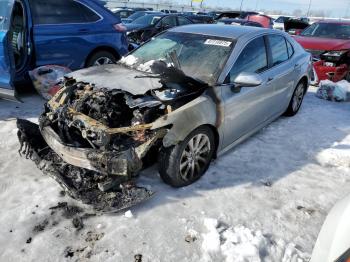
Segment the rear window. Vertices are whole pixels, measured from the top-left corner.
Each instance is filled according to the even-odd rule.
[[[272,53],[272,65],[274,66],[284,62],[285,61],[289,59],[287,47],[286,42],[284,37],[279,35],[270,35],[268,36]]]
[[[0,30],[7,30],[9,27],[11,15],[13,5],[12,1],[0,1]]]
[[[31,0],[31,6],[34,24],[55,24],[78,23],[82,23],[95,22],[101,18],[93,11],[84,5],[78,2],[71,0]]]

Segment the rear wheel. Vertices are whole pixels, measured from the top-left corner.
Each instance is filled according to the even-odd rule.
[[[175,187],[182,187],[191,184],[197,180],[207,171],[213,156],[215,149],[215,143],[213,131],[208,126],[203,126],[193,131],[186,139],[175,146],[162,149],[159,155],[159,172],[165,183]]]
[[[302,82],[300,82],[295,89],[288,107],[284,114],[286,116],[292,116],[296,115],[300,108],[305,94],[306,88],[304,83]]]
[[[94,66],[98,66],[107,64],[111,64],[115,63],[117,59],[116,58],[113,54],[107,51],[99,51],[94,54],[88,59],[87,64],[86,62],[87,67]]]

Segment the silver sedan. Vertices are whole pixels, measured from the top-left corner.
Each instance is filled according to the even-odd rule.
[[[165,182],[176,187],[189,185],[201,177],[207,170],[213,158],[233,147],[282,115],[293,116],[298,112],[309,84],[312,67],[310,55],[295,41],[289,35],[279,31],[252,27],[217,25],[191,25],[172,29],[159,35],[132,52],[115,65],[107,65],[79,70],[69,75],[62,83],[62,88],[47,105],[40,119],[40,131],[47,145],[59,156],[61,161],[82,169],[91,171],[110,178],[120,177],[131,178],[142,168],[143,163],[154,156],[158,156],[159,172]],[[43,151],[38,148],[38,155],[46,160],[48,156],[41,156]]]

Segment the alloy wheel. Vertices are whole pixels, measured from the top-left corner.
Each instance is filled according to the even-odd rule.
[[[181,157],[180,162],[180,174],[183,180],[188,181],[192,180],[194,178],[199,177],[207,165],[210,160],[210,156],[211,146],[209,138],[206,134],[197,134],[189,141],[184,150]]]
[[[113,62],[110,58],[106,57],[101,57],[99,58],[95,61],[93,65],[96,66],[98,66],[108,64],[113,64]]]
[[[301,105],[303,99],[304,93],[304,86],[303,84],[299,84],[296,89],[293,98],[292,107],[294,112],[298,111],[298,110]]]

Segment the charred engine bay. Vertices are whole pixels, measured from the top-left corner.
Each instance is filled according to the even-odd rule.
[[[17,119],[18,135],[21,146],[19,152],[25,154],[27,158],[31,158],[43,172],[50,175],[74,198],[78,199],[87,204],[91,204],[95,209],[105,211],[116,211],[127,208],[149,198],[153,193],[145,188],[139,187],[132,180],[141,168],[148,152],[156,153],[162,145],[162,138],[167,134],[167,127],[155,130],[151,130],[152,122],[178,108],[199,96],[207,86],[202,84],[198,89],[198,83],[175,69],[159,76],[159,81],[163,86],[158,89],[152,89],[141,95],[133,95],[121,89],[115,89],[101,88],[89,83],[79,82],[72,78],[67,78],[63,81],[61,90],[45,105],[45,109],[39,120],[39,126],[26,120]],[[48,137],[43,132],[49,127],[58,138],[60,143],[71,150],[85,150],[90,166],[85,166],[79,162],[69,162],[64,152],[52,147]],[[140,77],[155,77],[152,75],[140,75]]]
[[[99,148],[105,150],[111,150],[122,151],[131,146],[136,147],[143,143],[153,135],[155,131],[150,131],[146,126],[160,117],[165,115],[187,103],[200,95],[208,85],[204,84],[184,75],[181,71],[174,68],[165,68],[155,63],[151,69],[158,74],[141,75],[137,78],[147,78],[158,77],[162,87],[158,89],[152,89],[141,95],[133,95],[123,90],[102,88],[95,87],[94,85],[89,83],[77,82],[73,79],[66,79],[63,84],[66,92],[53,98],[54,102],[49,102],[41,119],[42,126],[50,125],[59,135],[63,142],[79,147],[86,147]],[[77,114],[85,115],[90,119],[77,118]],[[130,131],[117,129],[131,127]],[[89,119],[94,120],[98,122],[93,124]],[[93,125],[93,128],[88,127]]]

